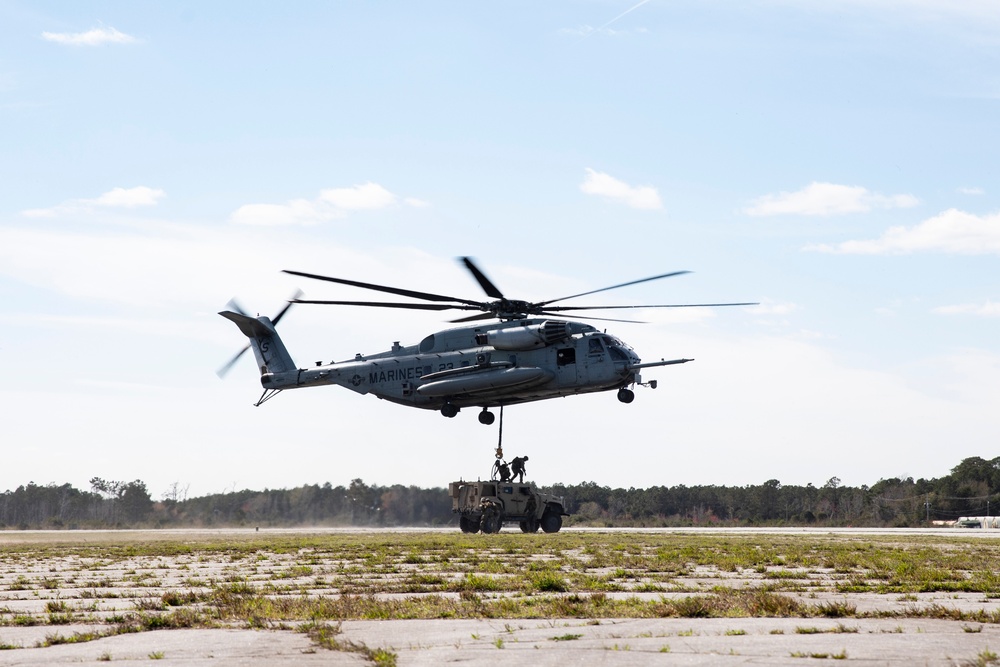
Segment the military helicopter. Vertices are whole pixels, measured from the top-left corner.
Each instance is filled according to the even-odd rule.
[[[656,389],[656,379],[644,383],[639,372],[644,369],[686,363],[693,360],[684,358],[643,363],[633,348],[618,338],[580,321],[558,319],[562,313],[596,310],[654,308],[742,306],[755,303],[733,303],[588,306],[552,305],[568,300],[636,284],[683,275],[690,271],[677,271],[545,301],[536,302],[508,299],[469,257],[463,257],[461,261],[492,300],[479,301],[289,270],[283,272],[296,276],[377,291],[418,300],[409,302],[306,300],[298,292],[274,318],[248,316],[234,301],[220,315],[234,322],[250,342],[219,371],[220,378],[249,348],[254,351],[264,392],[254,405],[258,406],[286,389],[334,385],[406,406],[439,411],[445,417],[454,418],[462,408],[480,407],[479,421],[489,426],[496,418],[489,408],[593,392],[616,391],[619,402],[632,403],[636,384]],[[466,325],[428,335],[416,345],[402,346],[397,341],[389,351],[302,368],[295,364],[274,328],[292,304],[315,304],[403,309],[480,311],[450,323]],[[584,319],[634,322],[589,316]]]

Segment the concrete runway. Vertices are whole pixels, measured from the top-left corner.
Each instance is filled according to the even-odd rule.
[[[1000,648],[1000,625],[919,618],[766,618],[550,619],[493,619],[344,621],[338,639],[391,650],[400,666],[484,662],[538,667],[570,665],[812,665],[817,660],[845,660],[858,665],[989,665]],[[19,586],[15,583],[63,575],[68,581],[78,565],[66,563],[66,572],[57,571],[62,565],[43,558],[7,558],[15,552],[3,547],[45,546],[71,543],[92,545],[139,542],[259,539],[274,536],[458,533],[457,529],[305,529],[257,530],[252,529],[131,531],[0,531],[0,554],[6,556],[0,583],[0,665],[94,665],[127,660],[168,665],[210,667],[245,665],[373,665],[360,654],[316,648],[305,634],[287,630],[209,629],[162,630],[112,636],[93,641],[32,648],[56,632],[64,636],[103,627],[99,625],[45,623],[50,603],[91,604],[89,597],[68,583],[50,591],[41,585]],[[901,538],[933,536],[974,540],[1000,538],[1000,531],[943,529],[874,530],[866,529],[685,529],[571,529],[566,532],[626,534],[691,534],[704,537],[750,535],[766,541],[769,536],[891,536]],[[826,599],[851,602],[861,612],[896,609],[908,603],[898,595],[829,593],[809,598],[813,603]],[[981,593],[913,595],[921,603],[971,610],[997,610],[1000,602]],[[159,557],[156,574],[167,590],[172,576],[183,578],[191,562]],[[130,609],[134,601],[112,587],[106,600],[93,601],[94,609],[110,614]],[[221,555],[219,563],[201,562],[199,566],[223,573],[230,565]],[[15,619],[32,615],[40,621],[34,625]],[[142,591],[142,597],[157,597],[159,589]],[[743,586],[748,582],[737,579],[726,585]]]

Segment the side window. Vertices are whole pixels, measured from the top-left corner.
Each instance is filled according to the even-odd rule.
[[[589,354],[604,354],[604,349],[600,339],[596,337],[590,337],[589,340]]]
[[[557,350],[557,366],[563,366],[575,363],[575,348],[565,348]]]

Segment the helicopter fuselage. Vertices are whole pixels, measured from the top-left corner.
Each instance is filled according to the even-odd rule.
[[[327,363],[318,362],[314,367],[274,371],[267,365],[266,352],[271,342],[257,336],[255,352],[263,346],[265,353],[261,369],[261,383],[266,391],[334,384],[399,404],[441,412],[453,417],[458,408],[477,406],[487,408],[565,396],[619,389],[641,381],[637,369],[652,365],[664,365],[687,360],[643,364],[632,348],[617,338],[582,322],[545,319],[524,319],[444,330],[426,337],[418,345],[402,346],[397,343],[388,351],[369,355],[358,354],[351,360]]]

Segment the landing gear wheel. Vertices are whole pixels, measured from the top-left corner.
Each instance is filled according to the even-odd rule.
[[[626,404],[630,403],[634,400],[635,396],[633,391],[623,387],[618,391],[617,396],[619,401]]]
[[[450,403],[446,403],[441,409],[441,414],[448,418],[453,418],[459,413],[459,408]]]
[[[536,518],[532,517],[531,518],[520,522],[519,526],[522,532],[527,533],[534,533],[538,531],[539,527],[539,522]]]
[[[460,516],[460,527],[463,533],[477,533],[480,529],[480,521],[466,516]]]
[[[495,415],[484,408],[482,412],[478,415],[479,422],[485,425],[491,425],[495,420]]]
[[[541,528],[546,533],[556,533],[561,529],[562,523],[562,515],[556,511],[548,511],[541,517]]]

